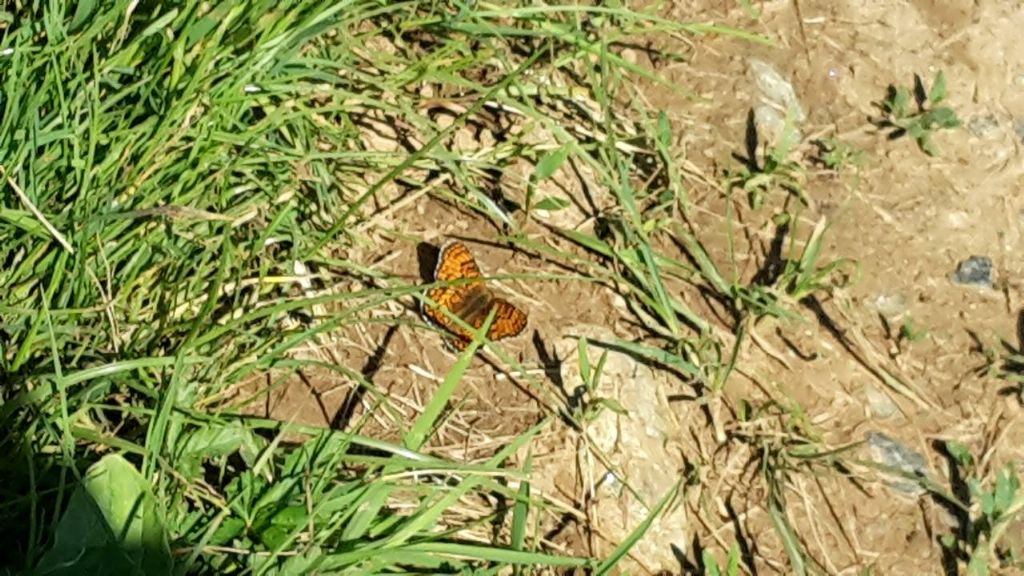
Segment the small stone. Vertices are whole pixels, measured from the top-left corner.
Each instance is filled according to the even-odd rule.
[[[907,301],[905,297],[899,294],[892,294],[884,293],[878,295],[872,303],[873,308],[884,317],[889,320],[896,319],[907,311],[908,307]]]
[[[953,275],[952,279],[956,284],[977,286],[987,288],[992,288],[993,284],[992,272],[993,270],[993,264],[990,258],[982,256],[972,256],[967,259],[959,263],[957,270]]]
[[[867,399],[868,406],[873,416],[880,419],[886,419],[891,417],[899,412],[899,408],[887,393],[870,384],[865,386],[865,395]]]
[[[1016,135],[1023,144],[1024,142],[1024,119],[1017,119],[1014,125],[1014,130]]]
[[[767,63],[756,59],[750,59],[748,73],[757,86],[763,100],[784,111],[792,111],[796,122],[802,122],[806,117],[791,83],[784,78],[774,67]]]
[[[899,472],[919,478],[924,479],[928,478],[928,469],[927,460],[918,452],[893,439],[882,433],[874,431],[867,433],[866,438],[873,460],[877,463],[894,469]],[[927,491],[918,483],[908,479],[902,478],[885,482],[888,486],[901,493],[916,497],[923,494]]]
[[[999,126],[997,118],[991,114],[976,115],[971,117],[967,124],[967,128],[970,133],[977,137],[986,137],[994,134]]]

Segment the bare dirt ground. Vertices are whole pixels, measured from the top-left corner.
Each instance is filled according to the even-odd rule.
[[[651,61],[639,50],[628,55],[696,95],[652,85],[644,91],[650,108],[667,112],[689,164],[701,239],[717,259],[727,252],[723,199],[701,182],[721,182],[724,169],[737,166],[756,92],[748,72],[752,57],[770,63],[791,81],[807,116],[800,126],[808,151],[815,136],[837,136],[863,152],[860,164],[841,173],[807,170],[804,188],[814,207],[803,214],[807,230],[823,216],[828,222],[823,259],[850,258],[860,264],[857,280],[817,306],[799,306],[804,321],[764,321],[753,328],[762,344],[743,347],[737,373],[725,387],[725,406],[717,416],[732,440],[716,440],[708,410],[672,377],[613,354],[602,389],[629,410],[630,416],[604,415],[591,425],[589,440],[602,448],[637,491],[656,501],[681,475],[690,478],[681,496],[634,551],[632,561],[641,572],[699,572],[701,549],[721,557],[733,541],[739,544],[747,574],[795,574],[767,503],[777,495],[755,464],[758,450],[785,448],[771,441],[794,429],[816,431],[815,445],[840,449],[880,432],[923,455],[934,481],[952,492],[955,487],[940,445],[953,439],[971,450],[984,483],[1007,463],[1021,469],[1024,441],[1020,400],[986,369],[1002,338],[1017,348],[1024,230],[1024,57],[1024,8],[1003,0],[755,2],[756,18],[733,2],[696,0],[666,4],[662,13],[672,19],[729,24],[758,32],[775,42],[771,48],[714,36],[663,47],[687,54],[682,63]],[[528,331],[506,347],[532,374],[510,374],[478,359],[463,385],[464,400],[439,436],[437,449],[460,460],[482,457],[539,420],[550,400],[520,379],[547,378],[554,395],[572,393],[578,335],[634,336],[614,295],[596,283],[516,281],[498,284],[497,289],[531,312]],[[860,468],[843,475],[825,465],[800,469],[787,477],[781,497],[808,561],[829,574],[951,574],[959,570],[938,542],[941,535],[954,532],[955,519],[936,499],[903,495]],[[572,523],[552,517],[551,544],[563,550],[607,555],[647,511],[606,475],[575,433],[549,433],[534,450],[537,489],[581,510]],[[345,366],[364,366],[362,373],[411,415],[452,364],[437,335],[417,328],[414,308],[381,310],[382,327],[329,346]],[[401,212],[381,226],[379,247],[367,249],[361,260],[374,270],[413,282],[422,277],[422,240],[439,245],[445,238],[488,239],[501,232],[433,198]],[[908,138],[891,140],[869,121],[890,84],[909,85],[915,73],[929,82],[940,68],[946,73],[950,104],[966,126],[937,134],[941,157],[928,157]],[[274,417],[342,428],[361,414],[367,398],[353,398],[347,377],[321,374],[282,387],[264,407]],[[518,253],[486,241],[472,245],[487,274],[559,271],[537,254]],[[961,286],[950,280],[959,262],[973,255],[987,256],[996,264],[994,288]],[[742,417],[739,407],[747,400],[785,405],[777,418]],[[880,366],[912,384],[920,401],[893,393],[877,375]],[[769,245],[760,220],[745,222],[754,240]],[[912,326],[921,337],[899,339],[900,325]],[[385,320],[409,320],[391,332]]]

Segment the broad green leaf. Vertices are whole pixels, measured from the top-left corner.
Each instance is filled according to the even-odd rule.
[[[305,505],[296,505],[298,504],[275,509],[264,509],[252,524],[251,531],[265,547],[271,550],[279,550],[290,542],[299,528],[309,526],[308,511]],[[284,502],[284,496],[279,501]]]
[[[911,92],[904,87],[901,87],[896,90],[891,102],[890,111],[897,117],[901,117],[906,116],[907,108],[911,98]]]
[[[1009,467],[1000,472],[997,478],[994,499],[997,510],[1002,513],[1010,508],[1017,494],[1019,487],[1019,481],[1012,468]]]
[[[200,428],[187,434],[181,450],[178,454],[179,466],[188,466],[194,468],[207,459],[216,458],[239,452],[245,461],[251,464],[266,445],[266,441],[238,422],[232,422],[227,425],[212,425]]]
[[[44,555],[37,568],[36,574],[77,576],[86,575],[126,574],[151,576],[171,574],[172,562],[160,510],[147,482],[129,462],[119,455],[112,453],[90,467],[81,484],[75,490],[57,527],[52,548]]]
[[[928,99],[931,104],[937,104],[945,98],[946,94],[946,82],[944,72],[940,70],[936,75],[928,95]]]
[[[915,122],[907,126],[907,134],[912,138],[919,140],[923,138],[928,134],[921,122]]]
[[[96,4],[95,0],[79,0],[76,3],[76,8],[75,13],[69,26],[69,30],[77,30],[92,14],[96,8]]]
[[[921,148],[927,155],[935,157],[939,155],[939,151],[929,136],[925,135],[918,139]]]
[[[962,124],[955,112],[951,108],[945,107],[941,107],[930,110],[927,114],[929,125],[940,128],[954,128],[958,127]]]
[[[229,543],[235,538],[242,534],[246,527],[244,521],[240,518],[232,517],[223,521],[210,538],[210,544],[215,545],[225,545]]]
[[[544,155],[537,163],[534,173],[534,181],[541,181],[550,177],[558,170],[568,157],[569,151],[569,146],[563,146],[555,150]]]
[[[981,509],[983,514],[988,517],[992,517],[997,515],[996,501],[993,494],[987,492],[983,492],[980,499]]]

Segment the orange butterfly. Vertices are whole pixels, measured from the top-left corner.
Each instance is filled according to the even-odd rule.
[[[453,314],[475,329],[480,329],[493,308],[495,315],[487,334],[488,339],[494,341],[520,334],[527,325],[527,315],[506,300],[497,297],[485,283],[480,271],[468,248],[462,242],[454,241],[444,246],[441,250],[434,273],[434,281],[449,282],[457,280],[469,280],[454,285],[437,287],[428,291],[428,297],[438,305],[426,305],[423,310],[427,318],[454,335],[451,344],[458,350],[464,350],[473,339],[473,334],[449,316]]]

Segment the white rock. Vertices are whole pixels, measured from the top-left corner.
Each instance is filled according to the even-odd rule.
[[[791,110],[797,123],[805,120],[806,116],[798,99],[791,83],[787,80],[771,65],[758,59],[750,59],[748,73],[755,83],[757,87],[763,102],[781,110],[783,114]]]

